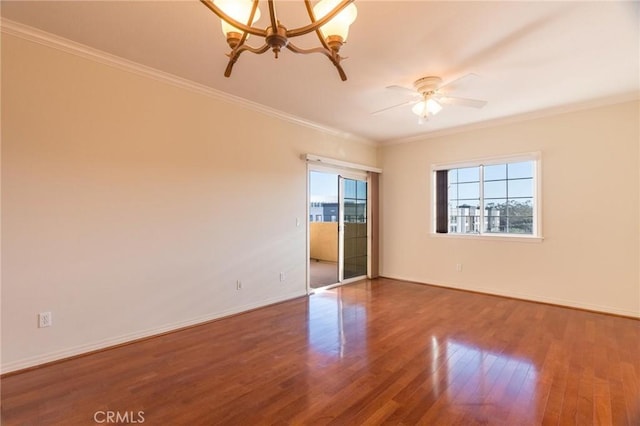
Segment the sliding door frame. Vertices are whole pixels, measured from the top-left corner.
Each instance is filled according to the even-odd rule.
[[[322,289],[328,289],[358,281],[370,276],[371,264],[371,219],[370,186],[369,172],[362,170],[357,170],[330,165],[310,163],[308,161],[306,175],[307,188],[306,227],[306,281],[307,293],[311,294],[318,290],[311,287],[310,274],[310,222],[309,220],[311,196],[310,191],[310,175],[311,171],[328,173],[338,175],[338,203],[339,207],[338,236],[338,282],[327,286],[322,287]],[[366,275],[343,280],[344,247],[343,234],[344,234],[343,187],[340,177],[350,179],[360,180],[367,182],[367,270]]]

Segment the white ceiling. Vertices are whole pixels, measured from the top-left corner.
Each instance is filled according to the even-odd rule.
[[[399,140],[417,135],[525,114],[610,100],[637,98],[640,91],[640,2],[536,2],[376,1],[356,0],[358,18],[351,28],[349,40],[340,53],[350,58],[343,63],[349,81],[342,82],[332,64],[322,55],[297,55],[287,50],[276,60],[270,52],[258,56],[245,51],[236,64],[230,79],[224,77],[228,48],[219,27],[219,20],[199,1],[2,1],[1,11],[3,18],[33,27],[260,104],[314,123],[377,142]],[[371,112],[409,99],[408,95],[385,88],[390,85],[410,86],[415,79],[428,75],[440,76],[447,82],[472,72],[479,76],[456,89],[455,95],[488,100],[487,106],[480,110],[450,105],[427,124],[420,125],[408,106],[371,116]],[[280,1],[276,3],[280,20],[290,28],[306,24],[306,14],[302,1]],[[317,40],[307,37],[295,43],[304,47],[315,47]],[[262,16],[260,23],[267,27],[267,2],[261,2]]]

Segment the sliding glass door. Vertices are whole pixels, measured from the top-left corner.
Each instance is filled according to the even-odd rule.
[[[340,176],[340,234],[339,238],[340,246],[340,281],[346,280],[367,275],[368,236],[367,231],[367,184],[366,180],[353,179]]]
[[[310,289],[326,288],[364,278],[368,275],[369,247],[368,199],[369,193],[367,174],[322,167],[309,168],[308,245],[308,281]]]

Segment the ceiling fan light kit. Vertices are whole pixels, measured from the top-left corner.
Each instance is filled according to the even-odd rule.
[[[423,100],[415,104],[412,108],[413,113],[422,118],[426,120],[429,116],[433,116],[439,113],[443,109],[442,105],[435,100],[427,97]]]
[[[224,74],[226,78],[230,76],[235,63],[245,50],[259,55],[271,49],[277,58],[283,47],[300,54],[321,53],[328,57],[337,69],[342,81],[348,80],[340,62],[343,58],[339,54],[339,50],[347,40],[349,27],[355,20],[357,15],[357,9],[353,0],[321,0],[312,8],[310,0],[303,0],[310,20],[308,25],[289,30],[277,19],[276,8],[273,0],[268,0],[269,18],[269,26],[263,29],[253,25],[260,17],[259,0],[199,0],[209,9],[220,18],[223,32],[231,51],[228,55],[230,59]],[[310,49],[302,49],[291,43],[290,39],[307,34],[315,32],[322,46]],[[264,45],[255,48],[245,44],[250,35],[264,38]]]

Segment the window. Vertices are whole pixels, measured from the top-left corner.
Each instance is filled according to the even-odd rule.
[[[524,156],[481,161],[456,165],[440,165],[434,167],[435,193],[434,201],[435,207],[435,233],[442,234],[503,235],[530,237],[539,237],[538,191],[537,174],[539,163],[538,155],[531,154]]]

